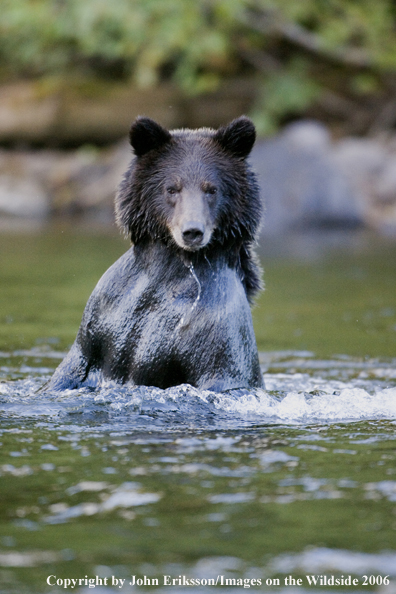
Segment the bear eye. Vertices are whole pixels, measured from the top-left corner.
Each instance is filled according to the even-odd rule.
[[[166,190],[169,195],[173,196],[180,192],[180,189],[178,187],[174,186],[168,186]]]
[[[204,189],[204,192],[209,195],[212,196],[214,196],[217,192],[217,188],[214,186],[210,185],[206,185]]]

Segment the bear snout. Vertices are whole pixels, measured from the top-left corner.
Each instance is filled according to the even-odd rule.
[[[201,246],[204,238],[205,228],[201,222],[197,221],[187,221],[182,227],[182,236],[184,244],[190,248],[195,247],[197,248]]]
[[[211,240],[213,228],[209,223],[205,223],[201,221],[192,220],[188,220],[175,225],[171,226],[170,231],[173,238],[177,245],[186,251],[195,252],[205,247]]]
[[[176,244],[183,249],[189,251],[197,251],[206,246],[211,240],[213,229],[213,214],[206,200],[206,196],[194,189],[185,188],[180,191],[173,211],[173,215],[168,223],[169,230]]]

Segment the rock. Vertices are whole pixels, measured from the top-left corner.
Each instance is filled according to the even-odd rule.
[[[0,151],[0,213],[27,219],[45,220],[48,216],[86,214],[92,216],[105,214],[112,218],[114,192],[130,160],[131,154],[127,140],[109,149],[100,151],[89,147],[75,151],[44,150],[32,151]]]
[[[36,219],[41,219],[46,218],[49,212],[49,203],[47,194],[39,183],[34,179],[26,177],[20,180],[16,176],[0,174],[0,211],[7,215],[20,216]]]
[[[334,159],[340,171],[344,174],[353,190],[357,196],[362,207],[364,219],[367,225],[384,233],[396,234],[396,146],[392,142],[382,139],[347,138],[338,142],[333,149]]]
[[[254,168],[259,175],[266,211],[263,234],[270,236],[290,230],[324,227],[349,228],[358,226],[363,223],[363,211],[357,195],[346,177],[333,158],[333,151],[329,135],[325,127],[317,122],[299,122],[290,125],[278,136],[270,140],[259,142],[253,152],[251,160]]]
[[[50,197],[41,181],[32,167],[26,167],[26,161],[15,154],[2,150],[0,153],[0,213],[14,217],[22,216],[27,218],[39,220],[45,219],[48,215],[50,210],[49,205]]]

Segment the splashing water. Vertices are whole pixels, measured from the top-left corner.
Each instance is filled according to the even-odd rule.
[[[194,280],[197,284],[198,288],[197,295],[192,305],[190,310],[187,315],[183,315],[176,329],[178,330],[188,325],[190,321],[192,313],[193,313],[197,306],[201,296],[201,292],[202,288],[201,284],[196,274],[194,267],[192,263],[188,264],[190,265],[185,264],[189,270],[190,273]]]
[[[189,269],[190,273],[194,279],[197,284],[198,288],[197,296],[192,306],[191,312],[195,309],[201,296],[201,288],[202,290],[201,284],[196,274],[194,269],[193,264],[190,264]]]
[[[164,390],[154,387],[121,385],[108,381],[95,390],[85,388],[54,393],[48,392],[37,394],[47,379],[51,369],[42,365],[35,368],[32,359],[37,360],[37,349],[25,353],[25,362],[17,369],[5,364],[0,370],[3,380],[0,384],[0,409],[5,417],[61,419],[65,422],[80,417],[84,423],[89,419],[105,429],[133,422],[135,428],[144,429],[154,426],[159,430],[187,427],[206,427],[210,418],[211,427],[230,428],[277,424],[297,424],[345,422],[375,419],[396,419],[396,366],[394,361],[387,362],[373,361],[366,363],[345,358],[326,361],[315,360],[310,353],[283,353],[261,354],[261,360],[267,389],[233,390],[219,394],[208,391],[201,391],[189,385],[181,385]],[[191,272],[198,285],[198,294],[192,307],[195,307],[200,297],[200,285],[192,268]],[[51,353],[46,353],[47,360],[51,360]],[[53,353],[53,358],[59,357],[59,353]]]

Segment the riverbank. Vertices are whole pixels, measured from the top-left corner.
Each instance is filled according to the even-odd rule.
[[[372,138],[353,137],[333,140],[325,127],[317,122],[301,121],[288,126],[278,135],[269,139],[259,139],[252,153],[251,162],[259,177],[266,210],[262,236],[275,239],[282,235],[309,230],[341,229],[348,230],[364,227],[384,235],[396,236],[396,136],[389,135]],[[43,227],[55,221],[66,221],[106,226],[114,226],[113,203],[115,191],[131,159],[131,148],[126,139],[105,148],[87,144],[75,150],[43,149],[0,150],[0,229],[34,226]]]

